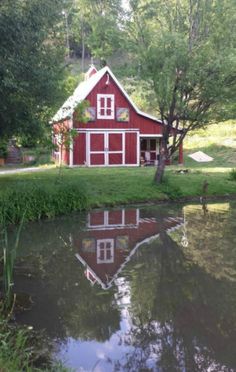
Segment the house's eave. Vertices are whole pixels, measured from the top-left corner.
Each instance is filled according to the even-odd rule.
[[[138,114],[149,119],[154,120],[154,121],[160,123],[158,124],[162,124],[162,121],[159,119],[151,115],[147,114],[140,110],[138,108],[124,89],[117,79],[108,66],[106,66],[107,71],[115,82],[116,84],[119,88],[123,94],[127,99],[136,112]]]
[[[129,96],[117,79],[108,66],[106,66],[100,70],[95,74],[87,80],[84,81],[79,84],[72,95],[68,98],[54,116],[50,122],[55,123],[68,118],[72,118],[75,109],[78,104],[87,98],[87,97],[92,90],[106,73],[110,75],[122,93],[136,112],[139,115],[152,120],[162,125],[162,121],[151,115],[147,114],[140,110],[138,108]]]

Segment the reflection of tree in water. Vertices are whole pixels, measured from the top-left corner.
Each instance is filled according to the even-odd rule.
[[[70,237],[73,231],[78,233],[78,221],[74,220],[69,223],[57,224],[50,221],[42,225],[40,230],[36,224],[32,224],[31,229],[23,232],[19,252],[26,252],[24,257],[19,257],[16,270],[16,287],[32,295],[34,303],[30,312],[25,312],[17,315],[17,320],[33,326],[37,329],[42,329],[46,328],[49,336],[53,338],[59,338],[61,342],[69,337],[80,338],[86,340],[90,340],[95,339],[101,341],[107,340],[119,327],[120,316],[119,311],[114,304],[114,296],[115,288],[107,292],[100,290],[97,286],[92,287],[85,277],[84,272],[84,268],[78,264]],[[32,247],[32,240],[36,242]]]
[[[214,276],[219,279],[224,278],[231,281],[236,279],[236,252],[235,247],[236,239],[235,235],[236,227],[236,210],[233,203],[221,203],[217,204],[209,204],[207,207],[208,211],[205,215],[200,205],[189,205],[183,207],[187,222],[187,233],[189,245],[183,248],[185,256],[194,261],[207,272],[212,276]]]
[[[223,280],[218,281],[208,275],[196,265],[186,260],[181,250],[166,232],[162,231],[159,242],[155,241],[156,246],[142,251],[140,261],[145,262],[140,269],[139,275],[131,275],[132,308],[131,309],[133,324],[126,341],[134,346],[134,351],[126,356],[126,360],[117,362],[116,368],[131,371],[143,370],[180,371],[184,369],[188,371],[207,371],[210,365],[213,371],[228,371],[236,368],[236,357],[234,353],[234,349],[236,338],[236,316],[234,312],[236,303],[235,294],[235,284]]]
[[[156,241],[139,249],[123,272],[130,284],[131,301],[129,314],[132,326],[120,341],[133,346],[133,352],[126,355],[125,360],[117,361],[115,368],[120,371],[143,371],[148,369],[166,371],[205,371],[215,361],[213,371],[225,371],[236,368],[236,358],[233,347],[236,343],[235,285],[229,272],[229,268],[235,268],[236,260],[229,234],[224,247],[220,241],[223,229],[225,234],[231,231],[231,237],[234,231],[224,216],[213,217],[210,208],[206,218],[187,215],[188,220],[187,231],[189,242],[188,247],[180,247],[164,230]],[[78,220],[61,226],[51,223],[45,224],[39,238],[37,225],[28,234],[28,245],[31,246],[33,232],[35,243],[32,252],[33,277],[30,279],[31,285],[35,285],[39,297],[39,302],[35,301],[31,314],[39,323],[40,328],[44,328],[45,318],[40,314],[47,314],[47,324],[50,336],[66,340],[68,336],[83,340],[92,340],[105,341],[119,329],[120,313],[114,297],[118,290],[114,287],[108,291],[103,291],[96,286],[92,287],[84,276],[84,268],[78,264],[70,239],[71,234],[76,233],[78,228]],[[161,224],[166,214],[160,217],[159,210],[155,216]],[[27,252],[27,238],[23,244]],[[219,275],[217,270],[228,275]],[[148,209],[145,216],[150,216]],[[204,228],[208,234],[204,236]],[[217,265],[211,260],[215,258]],[[216,241],[213,240],[216,231]],[[210,225],[214,225],[213,232]]]

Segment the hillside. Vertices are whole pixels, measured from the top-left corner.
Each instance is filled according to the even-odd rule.
[[[215,159],[212,162],[204,163],[204,166],[209,167],[229,167],[233,168],[236,167],[236,120],[230,120],[228,121],[222,122],[215,124],[210,125],[204,129],[199,130],[188,135],[185,141],[184,148],[185,166],[194,167],[202,167],[203,163],[198,163],[193,160],[186,155],[193,153],[197,151],[202,151]]]

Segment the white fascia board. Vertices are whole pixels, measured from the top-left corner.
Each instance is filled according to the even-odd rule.
[[[161,134],[140,134],[140,138],[160,138],[164,136]]]
[[[119,88],[122,92],[123,94],[127,99],[136,112],[138,114],[145,117],[155,121],[161,124],[162,124],[162,121],[159,119],[151,115],[147,114],[140,110],[138,108],[129,96],[117,79],[108,66],[106,66],[107,71],[111,76]]]
[[[69,97],[54,116],[52,119],[52,122],[57,122],[67,118],[72,118],[74,111],[75,107],[87,97],[92,90],[104,75],[105,73],[109,73],[112,78],[118,87],[134,109],[136,113],[144,117],[152,120],[160,124],[162,124],[161,120],[151,115],[147,114],[140,110],[138,108],[129,96],[117,79],[108,66],[106,66],[100,70],[90,78],[80,83],[75,90],[72,96]]]

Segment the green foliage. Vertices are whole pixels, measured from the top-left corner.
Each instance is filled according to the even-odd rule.
[[[97,58],[103,63],[121,46],[121,39],[122,35],[120,25],[120,23],[123,12],[121,4],[121,0],[76,0],[73,7],[70,10],[69,25],[71,32],[71,36],[73,48],[76,48],[83,60],[84,59],[84,55],[89,53],[93,56]]]
[[[57,215],[63,214],[67,214],[74,211],[86,209],[87,205],[87,197],[84,189],[73,183],[67,182],[68,183],[53,184],[45,186],[39,185],[35,183],[25,185],[7,190],[0,195],[0,203],[1,207],[0,212],[0,224],[18,223],[21,221],[23,213],[25,213],[25,220],[29,221],[36,220],[43,218],[51,218]]]
[[[236,181],[236,169],[232,169],[230,172],[229,177],[230,180],[235,181]]]
[[[20,236],[22,228],[24,222],[24,218],[25,212],[23,212],[22,218],[19,226],[16,232],[15,241],[13,247],[10,247],[8,240],[8,233],[5,220],[0,226],[2,230],[0,233],[0,239],[2,235],[0,243],[0,250],[2,258],[1,262],[3,269],[1,284],[2,291],[1,298],[2,301],[1,306],[2,307],[1,311],[10,318],[14,309],[15,302],[16,296],[13,292],[13,284],[14,286],[13,277],[13,273],[17,250],[19,243]]]
[[[45,335],[33,331],[28,329],[17,326],[6,321],[0,313],[0,370],[3,372],[16,372],[20,371],[31,372],[35,371],[58,372],[63,372],[70,371],[58,363],[54,363],[52,360],[51,350],[48,350],[48,346]]]
[[[171,179],[169,175],[165,175],[162,185],[160,187],[161,191],[165,194],[167,195],[170,200],[176,200],[181,198],[182,196],[183,198],[183,192],[181,191],[181,187],[175,184]]]
[[[236,89],[235,78],[236,74],[235,41],[235,2],[231,0],[222,1],[218,0],[209,3],[200,0],[187,2],[183,0],[179,1],[139,0],[131,2],[131,15],[127,28],[130,48],[133,53],[134,60],[141,65],[143,79],[150,79],[156,96],[157,108],[160,119],[166,124],[163,128],[163,136],[162,140],[163,152],[167,158],[173,155],[177,150],[188,132],[203,127],[218,116],[218,110],[227,105],[228,110],[233,103]],[[164,168],[159,166],[159,182]],[[219,18],[220,11],[224,13],[223,19]],[[228,24],[232,28],[230,36],[228,30]]]
[[[0,369],[3,371],[18,371],[22,370],[29,371],[29,363],[31,352],[31,350],[26,351],[26,347],[27,341],[26,331],[22,330],[18,330],[13,327],[10,327],[6,321],[0,318],[0,326],[1,330],[0,335]]]
[[[47,122],[53,105],[58,101],[61,93],[58,88],[58,82],[63,76],[61,65],[63,61],[63,50],[61,42],[59,19],[61,19],[61,2],[57,0],[50,1],[46,0],[39,1],[35,0],[2,0],[0,7],[0,30],[1,34],[0,45],[0,76],[1,80],[0,95],[1,104],[0,121],[0,136],[4,135],[10,137],[13,135],[23,139],[24,143],[33,141],[33,145],[35,145],[35,141],[43,135],[44,131],[43,123]]]
[[[0,158],[6,158],[7,156],[7,141],[5,141],[1,140],[0,143]]]

